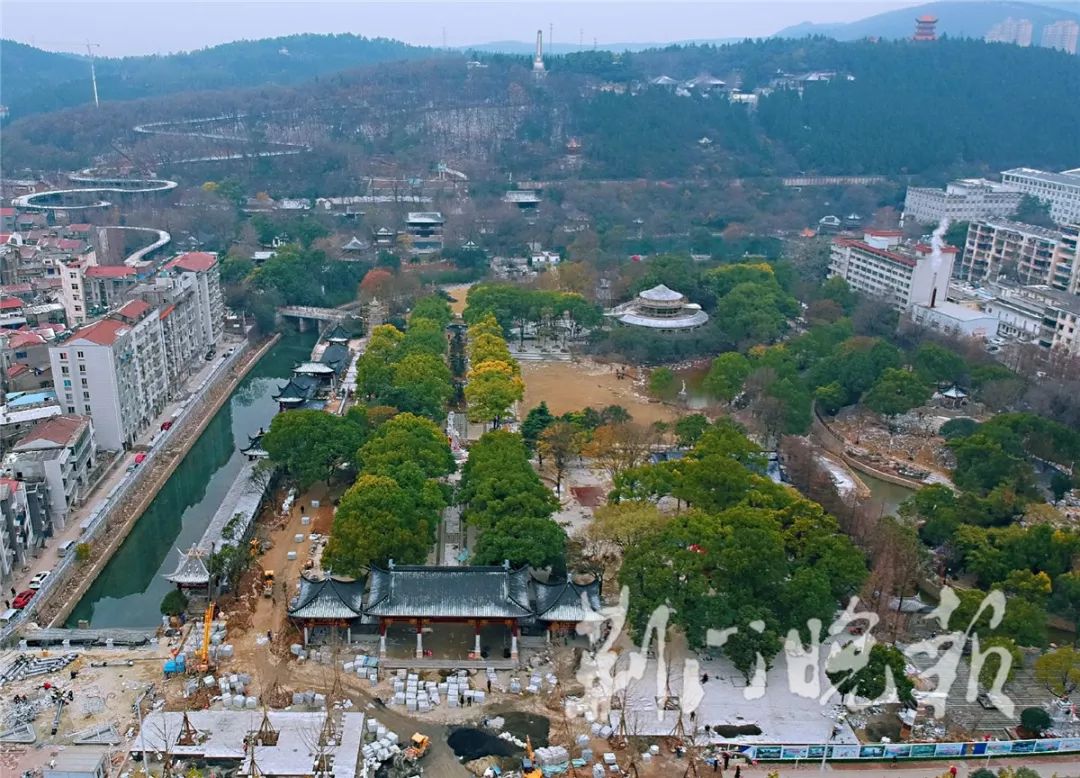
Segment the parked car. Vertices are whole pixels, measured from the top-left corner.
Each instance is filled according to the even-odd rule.
[[[134,464],[138,465],[145,461],[148,455],[144,452],[140,452],[135,455],[134,460]]]
[[[36,591],[41,588],[45,580],[51,575],[51,571],[41,571],[32,577],[28,585],[29,589]]]
[[[986,692],[978,694],[977,699],[977,703],[983,708],[987,710],[996,710],[996,705],[992,701]]]
[[[12,600],[12,607],[15,609],[21,609],[25,608],[36,593],[34,590],[29,589],[21,592]]]
[[[164,422],[160,426],[161,431],[166,431],[170,429],[173,425],[173,420],[168,420]]]

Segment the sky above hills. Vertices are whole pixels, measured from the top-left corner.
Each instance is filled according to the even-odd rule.
[[[0,26],[3,36],[53,51],[84,51],[87,40],[101,45],[95,52],[107,56],[160,53],[195,49],[236,40],[272,37],[301,33],[353,33],[371,37],[388,37],[419,45],[458,47],[495,41],[532,41],[538,28],[561,44],[667,43],[679,41],[767,36],[782,28],[805,21],[824,23],[849,21],[914,4],[889,0],[745,0],[741,2],[651,2],[631,0],[587,0],[583,2],[544,2],[540,0],[515,0],[511,2],[459,2],[447,0],[372,2],[361,0],[317,0],[313,3],[270,0],[154,0],[54,2],[47,0],[5,0],[0,6]]]

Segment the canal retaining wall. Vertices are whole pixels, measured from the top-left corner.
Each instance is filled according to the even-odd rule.
[[[121,544],[164,484],[215,415],[229,398],[239,382],[278,340],[281,335],[276,335],[254,351],[245,343],[221,362],[187,401],[171,428],[165,432],[140,466],[116,485],[104,498],[85,523],[86,529],[79,541],[91,545],[90,560],[80,561],[74,552],[64,558],[20,618],[0,630],[0,645],[9,640],[20,625],[34,621],[51,626],[62,626],[69,614]]]

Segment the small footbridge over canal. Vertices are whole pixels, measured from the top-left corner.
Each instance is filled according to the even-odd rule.
[[[375,327],[381,321],[377,315],[373,316],[371,310],[372,306],[368,306],[369,310],[366,315],[360,311],[358,304],[353,303],[346,306],[335,308],[328,308],[312,306],[284,306],[277,309],[279,317],[294,319],[298,324],[300,330],[305,331],[309,325],[314,324],[319,328],[328,328],[347,320],[360,320]]]

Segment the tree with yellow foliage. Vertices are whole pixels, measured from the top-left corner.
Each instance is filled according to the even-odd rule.
[[[468,374],[464,392],[467,404],[469,421],[478,422],[491,422],[494,429],[498,428],[502,419],[509,411],[514,404],[522,399],[524,394],[524,382],[516,373],[513,364],[504,361],[490,360],[475,365]]]

